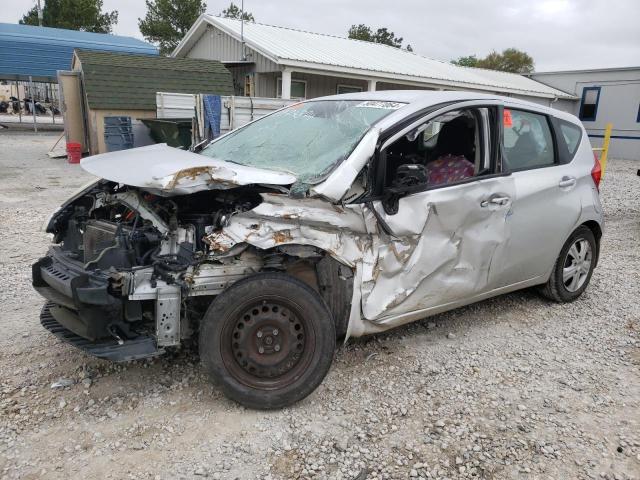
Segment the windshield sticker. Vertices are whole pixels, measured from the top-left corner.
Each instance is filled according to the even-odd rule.
[[[405,103],[382,101],[365,101],[360,103],[355,107],[364,108],[377,108],[382,109],[395,110],[401,108]]]

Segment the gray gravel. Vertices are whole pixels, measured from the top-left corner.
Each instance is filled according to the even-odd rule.
[[[49,239],[39,228],[50,211],[90,177],[78,167],[45,156],[56,136],[0,134],[0,278],[5,279],[0,295],[3,333],[0,343],[0,479],[28,478],[139,479],[207,478],[216,479],[382,479],[426,478],[539,479],[640,479],[640,178],[636,176],[637,163],[612,160],[602,187],[607,223],[600,264],[585,295],[571,305],[555,305],[526,290],[444,314],[380,335],[352,342],[338,351],[330,374],[315,394],[292,408],[266,413],[247,410],[229,401],[207,382],[192,351],[183,351],[155,360],[116,365],[93,359],[54,339],[38,325],[38,311],[43,301],[30,288],[30,263],[44,252]]]

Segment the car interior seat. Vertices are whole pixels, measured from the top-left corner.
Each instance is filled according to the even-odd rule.
[[[434,160],[440,157],[448,155],[457,156],[463,156],[472,163],[475,158],[475,149],[474,140],[475,136],[473,120],[464,116],[459,116],[443,125],[439,133],[433,157]]]

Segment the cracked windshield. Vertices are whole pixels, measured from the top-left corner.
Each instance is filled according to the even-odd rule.
[[[201,154],[238,164],[292,173],[296,176],[299,182],[312,183],[319,181],[339,162],[347,158],[369,128],[378,121],[404,104],[396,102],[356,100],[358,101],[320,101],[296,104],[262,119],[222,138],[205,148]]]

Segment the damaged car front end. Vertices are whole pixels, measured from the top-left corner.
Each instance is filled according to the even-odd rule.
[[[254,255],[244,252],[237,254],[233,263],[207,258],[204,238],[208,229],[220,228],[226,217],[236,212],[251,209],[259,202],[259,193],[253,190],[223,191],[209,191],[191,196],[167,198],[105,180],[100,180],[84,191],[82,195],[62,207],[50,220],[47,230],[54,238],[48,254],[33,265],[33,286],[50,302],[43,308],[42,321],[47,328],[99,357],[117,361],[123,361],[162,353],[164,347],[177,345],[193,333],[183,307],[186,298],[217,294],[234,281],[260,269],[262,262]],[[207,211],[200,210],[201,202],[207,203]]]

